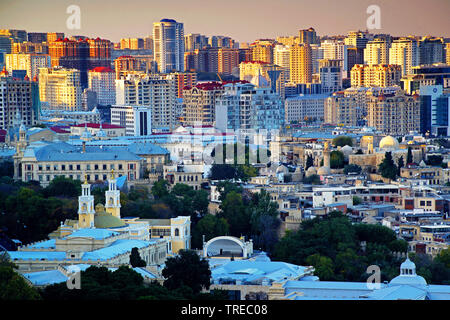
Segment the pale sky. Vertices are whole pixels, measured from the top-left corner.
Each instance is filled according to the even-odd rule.
[[[297,35],[299,29],[315,28],[318,35],[329,35],[346,34],[351,30],[365,30],[368,16],[366,12],[369,5],[378,5],[381,10],[381,30],[370,30],[374,33],[389,33],[394,36],[409,35],[428,35],[450,37],[450,0],[281,0],[121,0],[0,0],[0,28],[24,29],[30,32],[47,32],[54,31],[63,32],[67,35],[83,35],[91,37],[97,36],[116,42],[125,37],[143,37],[152,33],[152,23],[167,17],[184,23],[184,33],[199,33],[207,35],[227,35],[240,42],[249,42],[261,38],[274,38],[280,35]],[[69,16],[65,11],[69,5],[78,5],[81,10],[81,30],[68,30],[65,22]]]

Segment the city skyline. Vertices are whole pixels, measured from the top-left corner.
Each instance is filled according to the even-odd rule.
[[[188,3],[178,0],[173,1],[170,6],[160,0],[149,2],[134,0],[123,3],[117,0],[111,0],[106,8],[100,1],[90,2],[84,0],[52,2],[48,0],[34,2],[27,0],[6,1],[0,5],[0,18],[3,28],[24,29],[30,32],[47,32],[54,31],[63,32],[67,35],[84,35],[90,37],[101,37],[116,42],[122,38],[133,37],[143,37],[152,34],[152,24],[166,17],[184,23],[185,34],[194,33],[229,36],[240,42],[250,42],[256,39],[298,35],[298,30],[314,27],[318,35],[343,35],[352,30],[365,30],[367,18],[371,15],[365,11],[371,5],[379,5],[381,12],[381,29],[368,30],[373,33],[389,33],[395,36],[415,35],[422,36],[426,35],[450,37],[450,21],[445,17],[450,8],[450,2],[443,0],[433,0],[426,2],[401,0],[394,3],[384,0],[373,1],[365,0],[356,2],[347,0],[329,3],[323,0],[311,1],[295,0],[282,0],[274,6],[272,2],[264,0],[258,2],[250,1],[242,3],[235,0],[228,1],[226,6],[216,2],[205,7],[201,1],[195,0]],[[65,10],[71,5],[79,5],[81,12],[81,30],[69,30],[66,25],[66,20],[70,15]],[[42,19],[33,19],[37,12]],[[220,10],[221,14],[210,14],[215,11]],[[307,10],[302,10],[307,6]]]

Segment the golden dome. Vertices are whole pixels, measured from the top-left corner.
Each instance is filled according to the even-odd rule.
[[[380,140],[379,147],[381,149],[398,149],[399,143],[397,139],[391,136],[387,136]]]

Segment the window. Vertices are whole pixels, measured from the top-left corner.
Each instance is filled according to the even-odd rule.
[[[178,237],[179,235],[179,230],[177,227],[175,230],[175,236]]]

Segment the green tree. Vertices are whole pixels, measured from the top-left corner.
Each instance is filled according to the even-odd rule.
[[[2,160],[1,162],[0,160],[0,177],[11,177],[11,179],[14,175],[14,166],[13,161]]]
[[[14,270],[16,266],[10,262],[7,254],[2,254],[0,260],[0,300],[40,300],[41,298],[39,294],[35,288],[28,284],[26,282],[24,278]]]
[[[311,154],[308,154],[307,157],[306,161],[306,165],[305,169],[307,170],[310,167],[314,166],[314,160]]]
[[[224,218],[220,218],[214,215],[207,214],[202,218],[200,219],[193,229],[192,234],[192,247],[201,249],[203,244],[203,236],[205,236],[205,241],[208,241],[213,238],[219,236],[227,235],[229,232],[229,224]]]
[[[351,147],[353,146],[353,143],[352,138],[351,138],[347,136],[342,136],[344,135],[336,137],[332,141],[332,145],[336,147],[343,147],[347,145]]]
[[[406,164],[414,163],[413,162],[413,158],[412,151],[411,147],[408,147],[406,162]]]
[[[74,180],[70,178],[66,178],[65,176],[58,176],[53,179],[50,183],[48,187],[43,190],[45,196],[49,197],[52,196],[75,197],[81,194],[81,181],[77,180]]]
[[[146,266],[146,262],[142,259],[140,255],[137,247],[133,247],[130,256],[130,264],[133,268],[138,267],[144,267]]]
[[[200,258],[196,252],[191,250],[180,250],[177,256],[168,258],[165,263],[165,267],[162,272],[163,277],[167,280],[164,281],[164,286],[170,290],[176,289],[185,286],[189,287],[195,295],[197,294],[204,288],[209,290],[211,273],[208,261],[203,258]]]
[[[353,205],[360,205],[362,203],[362,199],[361,198],[357,196],[353,196]]]
[[[320,176],[317,175],[317,174],[313,174],[308,177],[306,177],[303,179],[303,183],[306,184],[318,185],[321,184]]]
[[[160,199],[169,194],[168,187],[168,182],[165,180],[161,180],[154,182],[154,183],[152,187],[151,192],[156,199]]]
[[[330,153],[330,167],[334,169],[344,168],[345,162],[345,157],[343,153],[341,151],[335,150]]]
[[[230,227],[230,234],[233,236],[239,237],[242,235],[248,235],[250,228],[250,220],[249,207],[245,205],[243,200],[242,195],[234,191],[232,191],[227,194],[225,198],[222,202],[220,206],[220,211],[217,215],[218,217],[226,219]]]
[[[313,266],[315,270],[314,273],[316,275],[323,281],[335,280],[334,279],[334,266],[333,261],[329,258],[316,253],[306,258],[306,264],[309,265]]]
[[[398,176],[400,176],[400,171],[403,166],[404,168],[404,161],[403,156],[400,156],[400,159],[399,157],[397,165],[398,171]]]
[[[381,163],[380,163],[378,168],[380,173],[382,177],[394,180],[396,179],[398,170],[393,160],[391,152],[385,152],[385,157]]]

